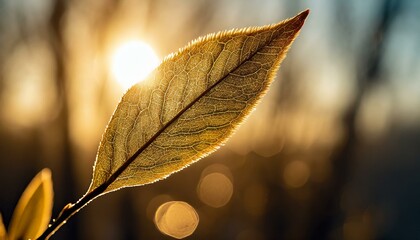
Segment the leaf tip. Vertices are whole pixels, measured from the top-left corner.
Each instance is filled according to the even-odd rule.
[[[310,12],[310,11],[311,10],[307,9],[303,11],[291,19],[297,22],[299,26],[297,27],[299,31],[301,29],[304,23]]]
[[[40,177],[42,181],[42,182],[49,181],[51,180],[51,176],[52,174],[50,169],[46,168],[44,168],[40,173]]]
[[[310,9],[307,9],[303,11],[297,15],[297,17],[303,19],[301,20],[305,20],[309,14],[310,13]]]

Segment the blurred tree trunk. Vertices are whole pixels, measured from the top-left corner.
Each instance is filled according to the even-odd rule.
[[[322,191],[317,201],[313,202],[314,213],[312,217],[308,239],[330,239],[334,230],[341,229],[345,217],[340,205],[342,196],[353,166],[354,166],[355,155],[358,145],[358,137],[356,131],[356,119],[362,104],[363,98],[370,89],[381,80],[380,75],[382,71],[381,66],[381,62],[383,58],[384,46],[391,24],[397,15],[401,2],[398,0],[386,0],[380,7],[377,19],[377,23],[372,30],[373,35],[369,37],[363,48],[358,52],[359,56],[355,58],[358,62],[358,70],[356,84],[355,97],[343,115],[342,122],[345,129],[345,138],[331,159],[332,169],[332,174],[328,183]],[[343,34],[350,39],[351,36]],[[340,8],[336,13],[341,13]],[[352,34],[349,30],[348,34]]]
[[[56,120],[55,125],[60,133],[61,139],[56,140],[61,142],[61,158],[56,160],[61,162],[61,169],[57,172],[61,173],[59,177],[61,185],[56,187],[55,191],[56,199],[55,206],[59,212],[63,206],[68,203],[76,200],[76,193],[74,169],[74,162],[71,144],[69,124],[69,109],[67,85],[68,83],[67,75],[66,50],[64,39],[62,26],[64,21],[64,18],[68,8],[68,2],[64,0],[56,0],[53,4],[49,24],[50,32],[50,42],[53,55],[53,59],[55,63],[55,77],[56,89],[59,102],[57,107],[59,108]],[[77,239],[79,235],[78,230],[77,221],[71,221],[58,233],[62,239]]]

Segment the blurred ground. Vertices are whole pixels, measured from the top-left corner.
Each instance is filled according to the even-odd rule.
[[[227,144],[216,153],[163,181],[143,187],[122,190],[97,199],[77,215],[55,235],[55,239],[170,239],[154,226],[153,216],[160,204],[172,200],[185,201],[195,208],[200,218],[198,228],[189,239],[415,239],[420,238],[420,177],[420,68],[420,33],[417,29],[420,23],[420,2],[415,0],[334,1],[330,0],[267,0],[261,1],[223,0],[175,1],[166,0],[74,1],[0,0],[0,183],[0,210],[7,225],[20,194],[33,176],[44,167],[52,168],[55,193],[55,216],[66,203],[76,201],[87,189],[100,137],[123,91],[110,73],[110,55],[117,46],[134,38],[150,43],[161,59],[196,37],[221,30],[275,23],[308,8],[311,13],[302,31],[282,65],[275,83],[256,111]]]

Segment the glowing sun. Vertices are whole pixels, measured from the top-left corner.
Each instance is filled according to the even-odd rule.
[[[159,59],[151,46],[146,43],[136,40],[126,42],[117,47],[111,58],[111,71],[115,79],[122,87],[122,88],[127,89],[136,83],[144,79],[154,68],[158,66],[160,60]]]

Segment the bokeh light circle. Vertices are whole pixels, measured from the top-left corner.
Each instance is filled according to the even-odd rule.
[[[156,227],[163,233],[172,237],[179,239],[185,238],[193,233],[197,227],[199,222],[199,217],[196,211],[192,206],[185,202],[181,201],[171,201],[163,204],[157,209],[154,220]]]

